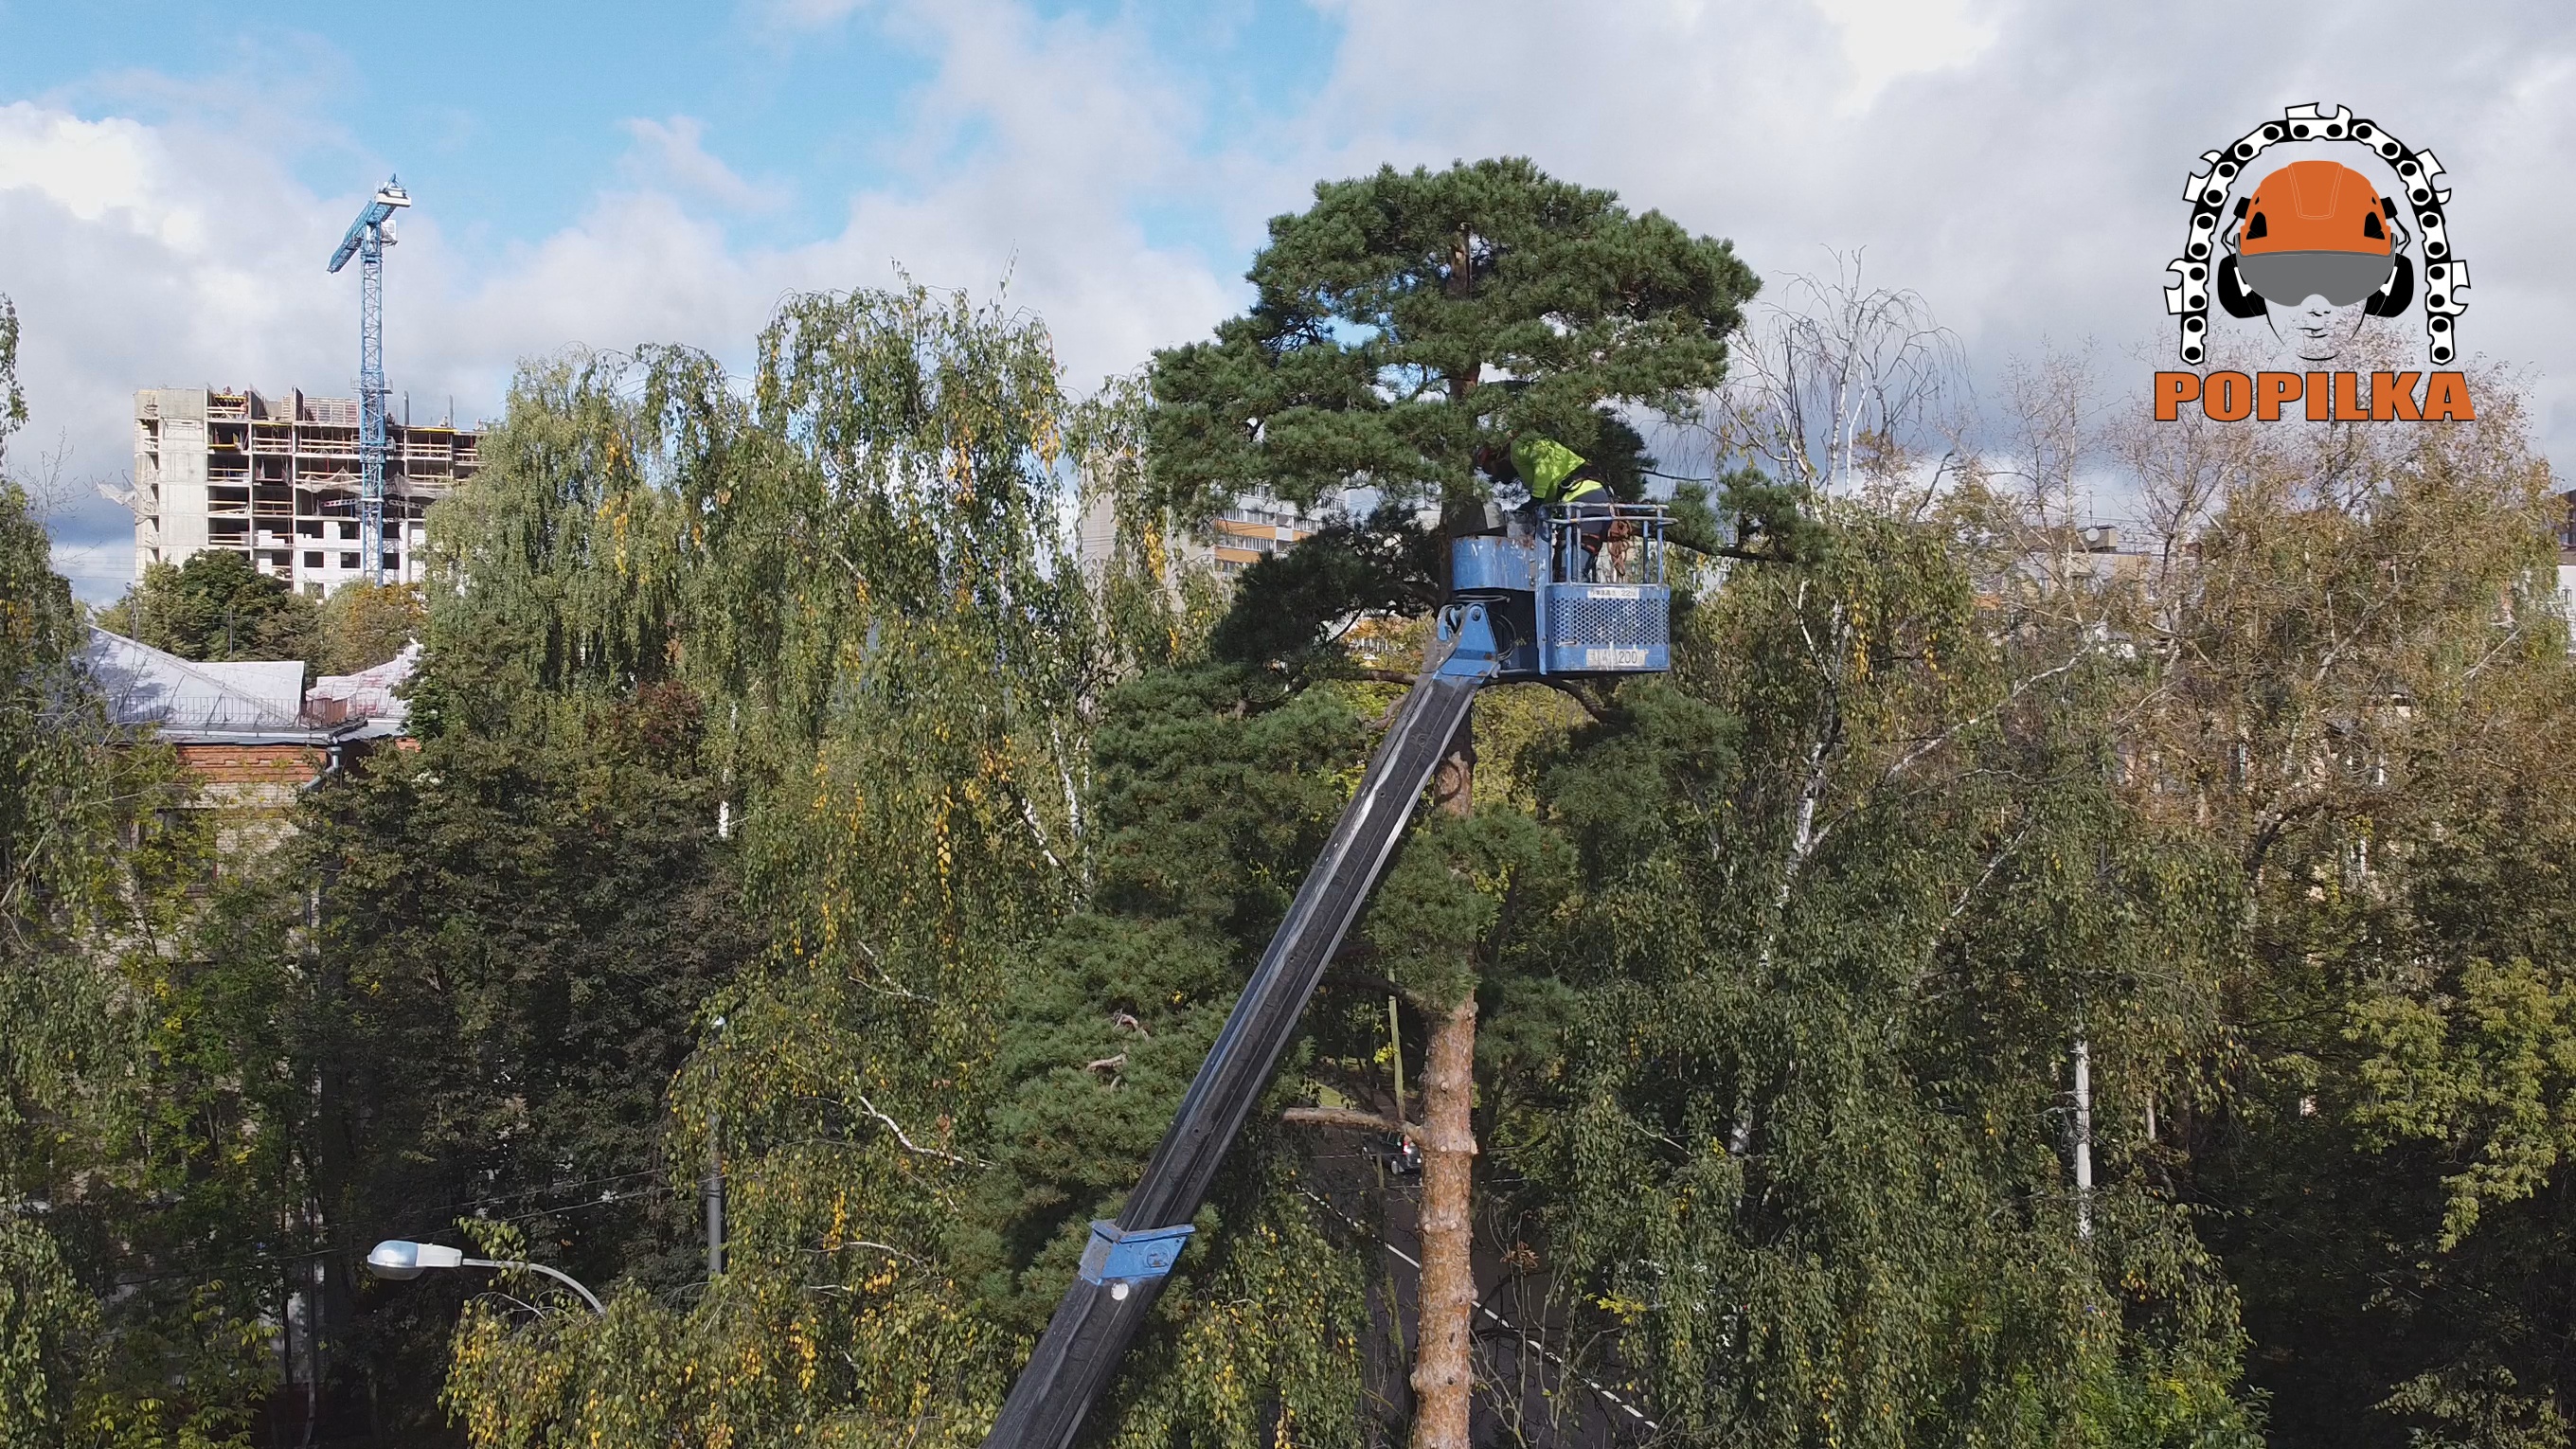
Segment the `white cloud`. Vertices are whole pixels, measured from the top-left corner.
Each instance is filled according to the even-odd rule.
[[[167,164],[156,134],[135,121],[118,117],[93,122],[19,102],[0,107],[0,191],[19,190],[43,196],[83,222],[106,222],[183,246],[201,233],[201,220],[192,208],[155,206],[157,180]]]
[[[791,29],[814,30],[826,28],[839,23],[866,6],[868,0],[755,0],[749,7],[755,14],[776,25]]]
[[[1046,318],[1077,386],[1197,335],[1242,303],[1238,274],[1269,215],[1302,207],[1316,178],[1514,153],[1723,237],[1766,275],[1831,269],[1825,247],[1866,247],[1872,277],[1919,290],[1989,378],[2012,356],[2095,339],[2104,375],[2126,384],[2171,345],[2160,293],[2184,216],[2178,184],[2199,151],[2294,102],[2347,103],[2437,150],[2452,175],[2452,233],[2478,277],[2466,348],[2533,368],[2544,436],[2563,454],[2576,434],[2576,282],[2561,265],[2566,160],[2576,141],[2576,13],[2510,0],[2456,9],[2445,47],[2409,46],[2419,12],[2392,0],[2283,13],[2216,3],[2137,9],[2009,0],[1654,1],[1583,7],[1519,0],[1321,0],[1342,31],[1327,76],[1296,111],[1209,133],[1210,80],[1158,55],[1131,18],[1046,17],[1013,0],[879,0],[870,17],[932,66],[884,141],[889,181],[850,196],[832,234],[789,247],[735,241],[720,220],[777,199],[781,182],[741,175],[708,152],[706,128],[687,114],[626,122],[635,145],[569,226],[496,255],[460,252],[425,196],[389,269],[388,364],[420,408],[494,409],[517,359],[575,344],[688,341],[746,363],[749,339],[784,291],[887,284],[898,262],[926,283],[989,290],[1007,274],[1011,300]],[[22,449],[69,437],[74,477],[125,470],[127,397],[135,386],[213,381],[343,392],[354,369],[354,280],[321,272],[360,195],[319,197],[281,168],[301,136],[346,148],[330,114],[199,95],[158,125],[23,102],[0,107],[0,282],[27,318],[24,367],[38,418]],[[1215,260],[1154,242],[1139,218],[1154,211],[1208,219],[1242,251]],[[829,25],[860,8],[842,0],[744,0],[779,24]],[[116,520],[92,507],[61,530],[72,548],[114,536]]]
[[[1863,111],[1890,83],[1905,76],[1950,69],[1971,61],[1997,39],[2001,28],[1995,17],[1967,0],[1815,0],[1816,6],[1837,31],[1851,73],[1841,108],[1847,112]]]
[[[1137,36],[1120,26],[1037,18],[998,0],[946,6],[925,1],[894,17],[941,56],[902,145],[944,163],[905,171],[896,184],[852,196],[837,234],[789,248],[737,245],[710,215],[770,204],[772,184],[744,179],[706,151],[704,126],[688,115],[626,123],[637,145],[570,226],[490,258],[460,254],[431,197],[410,213],[387,270],[387,359],[397,407],[474,416],[497,409],[516,363],[575,344],[614,348],[664,340],[706,347],[739,367],[776,300],[790,290],[891,285],[899,264],[925,283],[990,293],[1008,277],[1010,301],[1048,320],[1072,386],[1136,366],[1152,347],[1203,331],[1232,306],[1234,292],[1195,255],[1152,247],[1130,212],[1138,196],[1181,184],[1188,113]],[[136,387],[214,382],[345,395],[355,368],[355,278],[324,276],[323,264],[361,196],[318,197],[279,166],[280,149],[213,124],[94,120],[23,102],[0,110],[0,289],[17,298],[26,323],[21,362],[36,420],[20,451],[60,434],[70,447],[56,557],[91,597],[113,596],[130,569],[129,524],[84,485],[116,480],[130,468],[130,397]]]
[[[675,115],[664,121],[631,117],[620,124],[638,143],[625,162],[629,173],[649,184],[664,183],[683,193],[700,196],[728,210],[748,213],[774,210],[792,199],[791,189],[779,182],[750,182],[704,148],[705,124],[695,116]]]

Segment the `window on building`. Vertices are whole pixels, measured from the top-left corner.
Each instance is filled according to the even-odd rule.
[[[319,551],[307,551],[303,557],[303,567],[317,569],[323,567],[324,554]]]
[[[340,526],[339,537],[344,540],[356,539],[359,535],[357,523],[351,522],[342,522]]]
[[[342,552],[339,557],[339,567],[352,570],[357,569],[360,565],[360,556],[358,552]]]

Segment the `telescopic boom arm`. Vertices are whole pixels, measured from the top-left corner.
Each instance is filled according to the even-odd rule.
[[[1465,720],[1477,690],[1496,674],[1500,653],[1481,603],[1453,606],[1443,624],[1452,646],[1418,678],[1324,851],[1305,881],[1118,1219],[1095,1223],[1077,1276],[1006,1401],[984,1449],[1064,1449],[1111,1381],[1126,1347],[1150,1311],[1191,1231],[1191,1224],[1226,1153],[1295,1032],[1300,1014],[1393,852],[1447,746]]]
[[[1295,1032],[1303,1008],[1384,870],[1433,772],[1487,682],[1659,673],[1669,667],[1669,595],[1662,548],[1670,514],[1657,504],[1622,503],[1551,508],[1531,535],[1497,526],[1451,540],[1452,599],[1442,608],[1434,651],[1183,1100],[1182,1106],[1116,1220],[1095,1222],[1079,1272],[1008,1397],[983,1449],[1067,1449],[1156,1300],[1193,1230],[1191,1224],[1221,1163]]]

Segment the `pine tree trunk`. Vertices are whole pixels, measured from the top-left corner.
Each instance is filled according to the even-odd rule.
[[[1434,1026],[1422,1080],[1424,1158],[1419,1226],[1422,1260],[1416,1366],[1411,1377],[1416,1396],[1413,1449],[1468,1449],[1473,1376],[1470,1338],[1476,1293],[1471,1254],[1472,1165],[1477,1152],[1471,1121],[1477,1006],[1472,991]]]
[[[1417,1398],[1412,1449],[1469,1449],[1473,1375],[1471,1329],[1477,1295],[1472,1260],[1472,1165],[1477,1151],[1472,1122],[1477,1005],[1472,983],[1461,1000],[1433,1025],[1421,1081],[1424,1161],[1418,1229],[1421,1251],[1416,1363],[1411,1380]],[[1474,761],[1471,711],[1434,778],[1435,807],[1460,816],[1470,813]]]

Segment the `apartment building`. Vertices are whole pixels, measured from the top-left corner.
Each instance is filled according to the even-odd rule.
[[[1279,502],[1255,499],[1222,511],[1199,529],[1171,541],[1176,561],[1206,568],[1222,579],[1231,580],[1263,556],[1285,552],[1320,529],[1326,520]],[[1081,515],[1077,530],[1077,554],[1084,567],[1095,571],[1106,566],[1114,553],[1117,525],[1109,499],[1096,496]]]
[[[1285,552],[1314,533],[1322,521],[1283,504],[1254,502],[1223,511],[1210,522],[1212,564],[1221,576],[1232,577],[1267,555]]]
[[[361,554],[359,510],[359,404],[355,398],[315,398],[296,390],[274,399],[252,389],[158,388],[135,393],[135,458],[131,502],[136,518],[136,574],[155,563],[179,563],[203,549],[222,548],[245,552],[256,568],[315,598],[368,572]],[[386,581],[419,581],[423,521],[430,504],[473,474],[479,463],[479,430],[388,420],[382,568]]]

